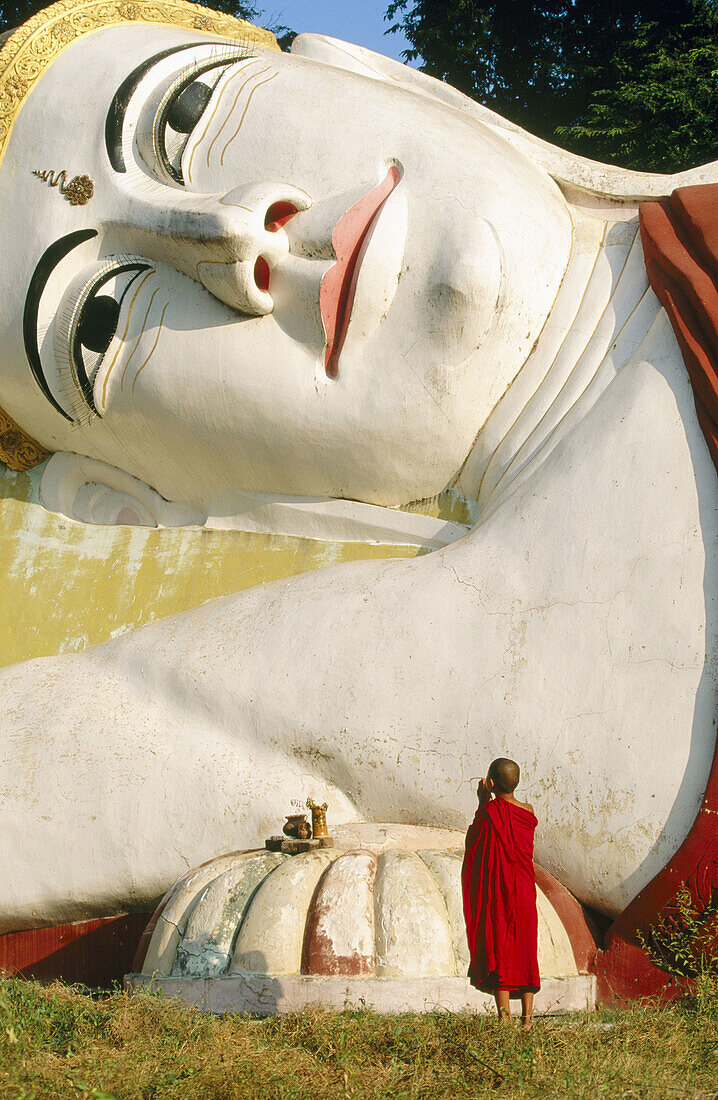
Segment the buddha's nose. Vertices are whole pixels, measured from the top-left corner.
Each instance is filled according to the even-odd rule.
[[[289,251],[289,242],[284,227],[293,216],[309,207],[310,199],[306,193],[290,185],[275,183],[256,183],[239,187],[223,195],[204,195],[171,191],[164,187],[161,200],[153,201],[154,195],[133,204],[132,225],[123,224],[126,245],[147,258],[166,263],[205,286],[216,298],[242,313],[257,316],[265,315],[273,311],[272,273]]]

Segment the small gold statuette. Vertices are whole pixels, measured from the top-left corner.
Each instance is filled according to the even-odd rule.
[[[68,183],[66,170],[55,172],[48,170],[33,170],[33,175],[46,182],[52,187],[58,187],[61,194],[74,206],[87,204],[94,195],[94,183],[87,175],[75,176]]]
[[[327,827],[326,812],[328,807],[327,803],[320,805],[316,804],[310,797],[307,801],[307,807],[311,810],[312,818],[312,834],[315,839],[325,838],[329,836]]]

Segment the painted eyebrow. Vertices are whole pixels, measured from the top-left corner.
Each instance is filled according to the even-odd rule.
[[[45,252],[36,266],[30,281],[26,297],[23,318],[23,334],[25,350],[29,365],[36,382],[49,402],[64,418],[72,423],[72,418],[61,406],[52,394],[43,370],[37,340],[37,324],[40,301],[50,275],[59,262],[80,244],[96,236],[98,232],[92,228],[74,232],[55,241]]]
[[[136,88],[150,69],[160,61],[177,53],[197,48],[198,43],[194,42],[169,48],[154,55],[135,68],[125,79],[116,91],[109,108],[105,123],[105,144],[108,157],[112,168],[118,173],[127,172],[122,148],[122,133],[125,115],[129,102]]]

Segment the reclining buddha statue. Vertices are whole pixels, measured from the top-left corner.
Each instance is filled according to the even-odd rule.
[[[15,653],[0,675],[0,863],[6,870],[0,920],[4,931],[100,915],[151,902],[181,871],[225,848],[260,843],[298,795],[330,803],[334,821],[390,821],[464,828],[474,810],[476,777],[494,756],[518,758],[539,817],[536,858],[584,904],[631,929],[660,912],[684,881],[703,905],[717,876],[705,822],[718,805],[714,759],[718,570],[714,357],[718,342],[716,163],[669,178],[584,161],[540,140],[430,77],[360,48],[310,33],[281,53],[270,33],[180,0],[60,0],[7,37],[0,51],[0,246],[4,260],[0,304],[0,436],[7,540],[20,544],[46,597],[33,603],[33,636],[66,639]],[[188,554],[216,579],[251,538],[271,557],[283,538],[306,554],[270,583],[233,582],[192,599]],[[66,573],[82,572],[94,538],[111,609],[102,638],[85,637],[61,597]],[[187,599],[163,612],[163,591],[181,577]],[[123,572],[113,571],[128,546],[142,548]],[[131,618],[129,604],[148,607],[146,619]],[[6,633],[20,611],[8,600]]]

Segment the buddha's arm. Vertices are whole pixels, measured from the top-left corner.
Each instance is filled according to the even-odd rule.
[[[0,678],[3,740],[0,863],[8,869],[4,927],[115,910],[130,901],[145,904],[182,870],[221,850],[255,843],[277,829],[293,798],[311,796],[330,803],[330,814],[463,826],[473,811],[477,768],[497,754],[518,757],[527,779],[521,793],[542,808],[537,856],[583,899],[616,911],[666,862],[689,828],[703,789],[712,748],[713,685],[704,678],[704,557],[690,464],[663,470],[661,456],[641,454],[635,445],[649,404],[654,423],[662,415],[652,376],[638,376],[602,402],[531,480],[463,541],[419,560],[344,565],[226,597],[75,656],[39,660],[6,670]],[[664,440],[677,419],[668,393]],[[668,477],[673,507],[666,509]]]

